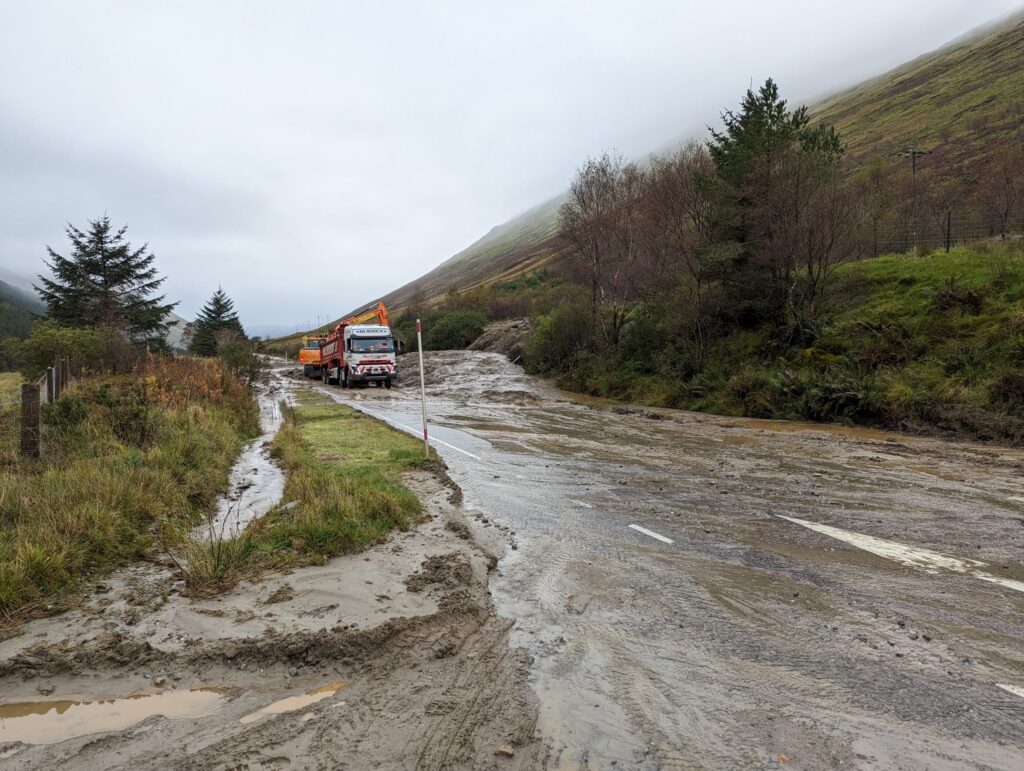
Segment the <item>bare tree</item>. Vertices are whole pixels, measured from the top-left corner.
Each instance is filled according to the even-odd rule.
[[[977,196],[982,206],[997,218],[1001,238],[1006,238],[1012,216],[1018,207],[1024,204],[1024,145],[1015,145],[999,151],[992,160],[987,171],[979,181]]]
[[[614,345],[617,341],[631,303],[635,298],[641,258],[643,254],[643,199],[645,191],[646,171],[634,163],[625,163],[620,156],[605,154],[601,158],[591,159],[579,171],[570,189],[569,198],[559,211],[560,231],[576,248],[585,266],[590,287],[592,320],[603,332],[606,344]]]
[[[688,306],[689,332],[698,362],[703,363],[706,359],[709,341],[709,314],[708,301],[711,295],[713,267],[706,250],[711,238],[709,219],[710,205],[699,184],[699,179],[714,175],[714,166],[706,149],[702,144],[692,142],[667,156],[653,157],[650,162],[645,201],[647,236],[645,240],[650,272],[647,292],[653,294],[666,291],[666,284],[675,283],[675,300]]]

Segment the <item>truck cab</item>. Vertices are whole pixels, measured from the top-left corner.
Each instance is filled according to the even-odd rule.
[[[343,335],[345,368],[339,375],[339,381],[342,387],[351,387],[363,383],[378,383],[390,388],[397,373],[395,341],[389,326],[365,325],[350,325],[345,327]]]

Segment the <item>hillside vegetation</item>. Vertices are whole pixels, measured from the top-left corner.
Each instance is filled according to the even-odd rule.
[[[569,365],[563,372],[547,369],[563,386],[586,393],[656,406],[668,406],[740,416],[846,422],[911,430],[943,431],[1019,444],[1024,442],[1024,243],[1020,241],[912,256],[892,255],[845,264],[836,270],[835,311],[818,325],[812,337],[802,344],[789,344],[770,326],[727,334],[713,344],[702,372],[686,377],[660,341],[671,318],[655,311],[637,316],[614,360],[596,370]],[[543,361],[552,342],[549,331],[559,320],[552,314],[541,317],[533,345],[534,362]]]
[[[919,158],[923,185],[928,175],[940,177],[966,170],[975,177],[989,174],[995,160],[1012,142],[1024,120],[1024,14],[1019,14],[809,107],[813,121],[834,125],[843,138],[849,158],[861,166],[876,158],[887,173],[899,174],[898,187],[909,183],[910,159],[896,155],[911,146],[929,153]],[[566,269],[571,261],[572,247],[558,235],[558,208],[565,198],[560,197],[495,228],[491,233],[419,278],[386,295],[384,301],[393,308],[439,302],[449,290],[466,291],[488,285],[504,283],[543,268]],[[962,211],[953,209],[954,240],[963,240],[986,235],[992,216],[968,220]],[[941,211],[929,224],[928,240],[934,243],[942,242]],[[905,247],[895,238],[880,246]]]
[[[218,361],[153,357],[130,375],[89,377],[78,381],[56,403],[45,408],[42,460],[20,459],[13,444],[4,445],[0,464],[0,620],[34,605],[58,601],[82,584],[136,558],[159,543],[166,547],[181,541],[227,484],[228,474],[244,438],[258,433],[258,414],[248,389]]]

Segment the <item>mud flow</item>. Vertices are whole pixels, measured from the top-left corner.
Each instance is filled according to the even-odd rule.
[[[538,768],[546,765],[547,748],[536,732],[538,704],[528,685],[528,652],[511,643],[512,623],[496,614],[487,585],[505,538],[473,535],[458,501],[457,487],[440,471],[417,471],[402,481],[423,503],[422,519],[370,550],[308,567],[259,576],[215,597],[187,596],[175,563],[156,554],[101,581],[71,611],[30,621],[0,640],[0,768],[206,769],[365,768]],[[280,366],[259,392],[265,434],[246,448],[233,474],[232,504],[221,507],[232,515],[206,531],[224,538],[279,501],[281,475],[264,451],[281,418],[276,406],[305,383],[283,379]]]
[[[474,532],[507,532],[509,543],[491,585],[500,615],[516,620],[512,641],[530,651],[530,682],[540,704],[538,729],[550,746],[552,768],[826,767],[1018,767],[1024,750],[1024,504],[1024,452],[844,427],[732,419],[571,398],[527,376],[502,356],[480,352],[427,353],[426,381],[433,442],[463,494]],[[404,383],[394,390],[325,391],[412,434],[420,427],[415,357],[400,359]]]
[[[230,473],[229,492],[219,500],[210,520],[198,529],[197,534],[206,538],[226,539],[237,536],[251,522],[264,514],[281,500],[285,482],[284,472],[272,459],[269,452],[269,444],[283,423],[281,405],[293,403],[292,383],[282,376],[281,367],[272,367],[265,382],[256,383],[255,389],[260,415],[261,435],[245,445]]]

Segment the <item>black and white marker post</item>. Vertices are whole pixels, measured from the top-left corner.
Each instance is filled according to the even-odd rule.
[[[416,320],[416,327],[421,389],[422,422],[423,426],[423,434],[425,458],[429,460],[430,455],[428,434],[427,414],[425,392],[425,380],[423,358],[423,349],[421,329],[421,324],[419,319]]]

